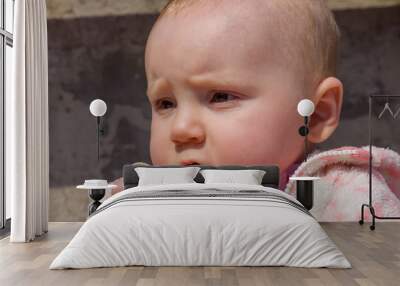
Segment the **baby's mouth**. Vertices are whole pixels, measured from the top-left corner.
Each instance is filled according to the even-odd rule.
[[[183,160],[185,161],[181,161],[181,165],[186,166],[200,165],[198,162],[194,161],[186,160],[188,161]]]

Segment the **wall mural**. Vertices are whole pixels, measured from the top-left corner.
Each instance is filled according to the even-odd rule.
[[[123,164],[139,161],[151,163],[149,146],[150,140],[151,108],[146,95],[147,83],[144,66],[144,51],[147,38],[160,10],[165,1],[139,1],[137,6],[128,5],[126,1],[112,1],[120,4],[114,4],[102,1],[54,1],[48,1],[49,16],[48,23],[49,66],[50,143],[50,221],[80,221],[86,219],[88,199],[86,192],[75,190],[75,186],[90,178],[103,178],[111,181],[121,176]],[[385,8],[347,9],[335,10],[335,16],[342,34],[338,75],[344,85],[344,100],[340,124],[335,133],[327,140],[316,147],[321,150],[345,146],[368,146],[368,94],[400,94],[400,85],[398,77],[400,73],[400,6]],[[101,154],[98,162],[96,148],[96,121],[89,111],[89,103],[98,97],[107,102],[108,108],[104,123],[105,134],[101,139]],[[399,129],[387,124],[375,129],[375,145],[400,150]],[[400,103],[393,103],[393,110],[398,110]]]

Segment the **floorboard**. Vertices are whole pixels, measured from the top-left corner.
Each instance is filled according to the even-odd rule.
[[[80,228],[83,223],[50,223],[48,233],[31,243],[9,243],[9,238],[0,239],[0,285],[4,286],[31,285],[70,285],[106,285],[167,286],[192,285],[207,286],[219,285],[237,286],[288,285],[355,285],[368,286],[373,285],[396,286],[400,285],[400,222],[386,222],[378,223],[376,231],[370,231],[367,224],[362,226],[355,223],[323,223],[322,226],[331,238],[335,242],[352,264],[353,268],[348,270],[336,269],[315,269],[280,267],[133,267],[106,268],[78,270],[48,270],[49,265],[56,256],[66,245]]]

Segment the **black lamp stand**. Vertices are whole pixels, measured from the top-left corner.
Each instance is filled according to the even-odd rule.
[[[304,125],[299,128],[299,134],[304,137],[305,137],[305,157],[304,161],[307,161],[308,153],[308,138],[309,130],[308,123],[309,125],[309,120],[308,116],[305,116],[304,119]]]
[[[100,200],[104,197],[106,189],[90,189],[89,192],[89,197],[94,201],[89,205],[88,210],[89,216],[94,212],[97,210],[97,209],[101,204]]]
[[[313,187],[314,183],[313,180],[297,180],[296,183],[296,199],[304,205],[304,206],[307,210],[311,210],[313,207]]]
[[[307,210],[311,210],[313,206],[313,186],[314,184],[313,179],[301,178],[296,178],[296,199],[304,205]],[[309,117],[304,115],[304,125],[299,128],[299,134],[303,137],[305,137],[304,145],[305,149],[304,161],[307,161],[308,153],[308,142],[309,126],[308,128],[309,121]]]
[[[96,117],[97,125],[96,131],[97,133],[97,156],[98,162],[100,159],[100,136],[103,135],[104,135],[104,129],[105,128],[101,127],[101,117],[99,116]]]
[[[104,197],[106,189],[90,189],[89,192],[89,197],[94,201],[89,205],[88,209],[89,217],[93,212],[97,211],[96,210],[101,204],[100,200]],[[97,156],[98,162],[100,159],[100,136],[104,134],[104,130],[101,126],[101,118],[100,116],[96,116],[97,128],[96,127],[97,137]]]

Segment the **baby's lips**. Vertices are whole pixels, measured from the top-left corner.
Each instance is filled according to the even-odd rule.
[[[193,160],[183,160],[179,163],[184,166],[191,165],[199,165],[199,163],[197,161]]]

